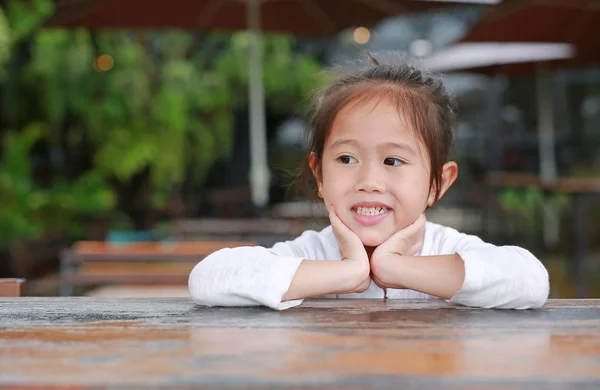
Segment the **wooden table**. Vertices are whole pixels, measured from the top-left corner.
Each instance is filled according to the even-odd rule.
[[[443,301],[361,300],[311,300],[296,308],[280,312],[264,308],[206,308],[194,306],[189,299],[109,299],[69,297],[65,298],[0,298],[0,386],[69,385],[82,387],[150,385],[168,387],[232,388],[244,386],[254,388],[296,388],[303,387],[349,389],[361,388],[510,389],[596,389],[600,388],[600,300],[550,300],[544,309],[524,311],[484,310],[450,306]]]

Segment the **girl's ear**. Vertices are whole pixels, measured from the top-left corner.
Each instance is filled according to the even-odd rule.
[[[438,200],[442,198],[451,186],[455,181],[457,177],[458,173],[458,167],[455,161],[450,161],[445,163],[442,169],[440,184],[440,189],[439,196],[436,200],[436,189],[433,185],[428,198],[427,205],[428,207],[432,207]]]
[[[314,152],[310,152],[308,158],[309,165],[314,176],[315,173],[316,157]]]
[[[320,177],[317,171],[316,162],[316,156],[312,151],[309,155],[308,159],[310,168],[312,172],[314,178],[317,184],[317,192],[319,197],[322,198],[321,192],[322,188],[322,181],[321,183]]]

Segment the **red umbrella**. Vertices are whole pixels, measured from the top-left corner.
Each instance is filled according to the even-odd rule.
[[[306,36],[325,36],[334,34],[345,28],[360,25],[366,26],[374,24],[386,17],[413,12],[425,11],[454,3],[471,3],[494,4],[501,0],[431,0],[231,0],[93,0],[55,0],[56,10],[54,16],[45,24],[49,26],[97,28],[176,28],[206,30],[238,30],[252,27],[247,15],[253,5],[260,9],[260,30],[268,32],[283,32]]]
[[[250,84],[249,89],[250,121],[250,180],[254,205],[264,207],[268,202],[269,173],[267,163],[264,98],[260,46],[257,38],[260,31],[275,32],[284,32],[308,36],[325,36],[334,34],[345,28],[358,25],[371,25],[386,17],[447,6],[453,3],[470,3],[495,4],[502,0],[290,0],[81,0],[55,0],[55,14],[45,23],[45,27],[82,27],[90,29],[113,28],[179,28],[203,31],[212,30],[240,30],[247,29],[253,32],[250,47]]]
[[[574,45],[576,52],[575,57],[564,62],[555,62],[554,67],[566,64],[573,65],[600,62],[600,46],[597,41],[600,36],[600,0],[509,0],[491,9],[469,32],[461,41],[466,42],[526,42],[569,43]]]

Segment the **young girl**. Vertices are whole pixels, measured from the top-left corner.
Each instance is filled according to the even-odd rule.
[[[548,274],[542,263],[527,250],[513,246],[498,247],[448,227],[427,222],[423,213],[445,194],[457,177],[457,163],[448,160],[455,118],[454,103],[439,77],[401,62],[381,63],[371,56],[371,64],[342,75],[317,94],[310,124],[311,140],[305,170],[314,177],[318,196],[323,199],[329,212],[330,226],[319,232],[307,231],[294,240],[275,244],[272,248],[244,247],[218,250],[197,264],[189,276],[189,291],[196,304],[214,306],[236,306],[263,305],[280,310],[300,305],[303,298],[314,297],[415,299],[439,297],[452,303],[485,308],[535,309],[545,304],[549,291]]]

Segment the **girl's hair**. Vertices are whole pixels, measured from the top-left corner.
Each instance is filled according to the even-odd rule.
[[[453,140],[453,131],[455,126],[457,109],[454,99],[443,84],[441,76],[421,69],[400,58],[381,61],[368,52],[368,62],[363,60],[356,63],[357,67],[350,70],[340,71],[332,83],[316,92],[314,97],[309,125],[309,149],[300,173],[310,197],[315,198],[315,184],[310,166],[311,155],[317,176],[321,177],[322,159],[325,145],[337,114],[349,104],[358,104],[370,101],[386,100],[397,106],[400,117],[422,142],[426,148],[430,164],[430,189],[435,187],[437,201],[440,194],[441,177],[443,165],[448,159]]]

